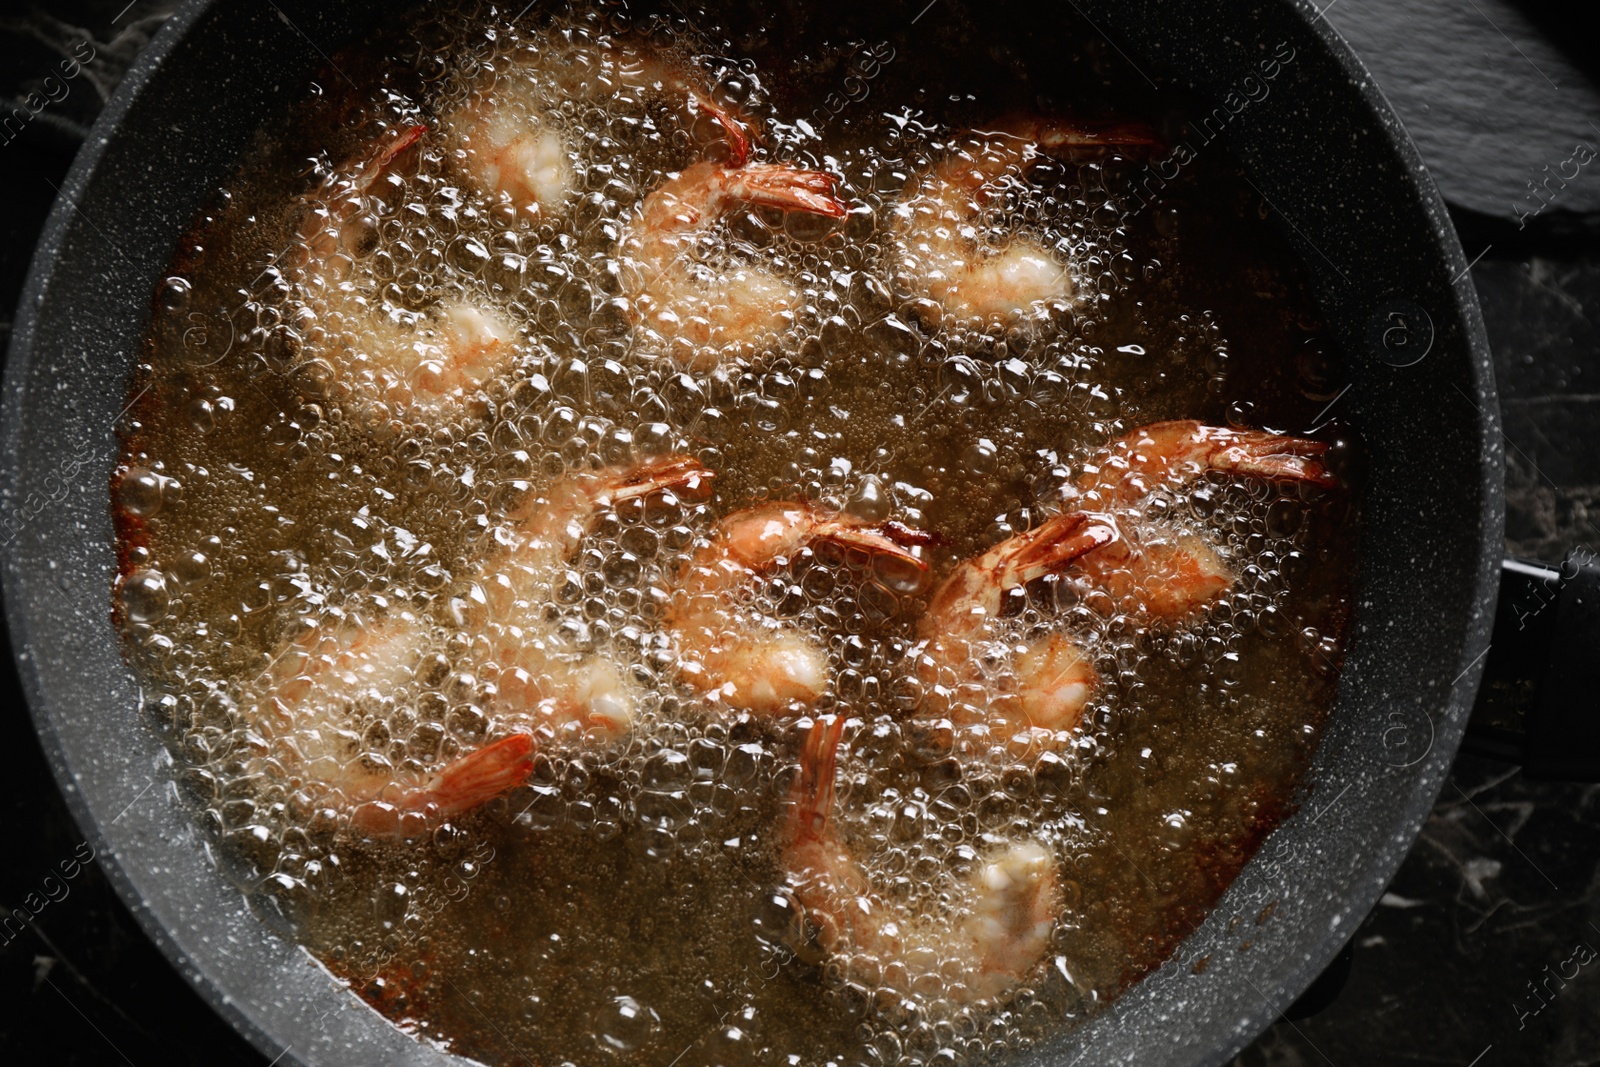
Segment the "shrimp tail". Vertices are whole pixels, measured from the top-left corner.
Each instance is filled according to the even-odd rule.
[[[847,720],[841,715],[828,722],[818,719],[808,731],[800,757],[800,772],[791,791],[790,833],[795,841],[817,840],[822,837],[834,803],[838,748]]]
[[[1004,541],[980,556],[959,566],[934,592],[923,621],[923,632],[931,636],[962,633],[1000,612],[1004,594],[1048,574],[1060,572],[1090,552],[1119,539],[1118,529],[1109,517],[1092,512],[1076,511],[1058,515],[1026,532]]]
[[[641,462],[622,473],[608,486],[611,505],[661,492],[671,491],[691,500],[700,500],[709,495],[716,472],[704,466],[699,460],[687,455],[671,455]]]
[[[1110,543],[1119,537],[1117,527],[1109,517],[1092,512],[1074,512],[1054,517],[1037,527],[1022,539],[1006,564],[1003,587],[1012,588],[1048,574],[1060,571],[1091,551]]]
[[[352,824],[370,837],[397,838],[414,836],[444,820],[471,810],[520,785],[533,770],[533,738],[520,733],[511,735],[461,757],[436,774],[429,786],[409,792],[396,802],[374,801],[361,805],[352,813]]]
[[[928,543],[928,539],[918,531],[894,522],[870,526],[844,521],[832,521],[819,524],[814,533],[815,538],[841,546],[861,550],[876,558],[899,560],[919,573],[929,570],[927,562],[913,552],[914,548]]]
[[[1326,488],[1339,486],[1339,480],[1323,461],[1329,447],[1327,443],[1310,439],[1282,436],[1255,431],[1239,432],[1231,444],[1217,453],[1212,464],[1215,469],[1252,476],[1272,481],[1303,482]]]
[[[439,772],[431,788],[408,805],[413,808],[436,805],[443,816],[457,815],[476,807],[521,784],[532,771],[534,742],[530,734],[516,733],[461,757]]]
[[[398,157],[415,144],[429,131],[427,126],[418,124],[407,128],[393,141],[382,148],[356,181],[355,188],[362,192],[369,188]]]
[[[1191,473],[1206,470],[1255,477],[1270,481],[1303,482],[1326,488],[1339,486],[1339,480],[1322,461],[1330,449],[1326,442],[1254,430],[1236,430],[1189,420],[1175,420],[1147,425],[1125,436],[1114,446],[1131,452],[1132,467],[1146,467],[1166,478],[1181,464],[1189,464]]]
[[[848,206],[835,195],[836,179],[826,172],[799,169],[777,164],[747,164],[730,173],[729,195],[741,201],[786,210],[797,210],[832,218],[841,218],[848,214]]]
[[[886,537],[905,547],[929,547],[942,545],[948,543],[948,539],[935,531],[924,530],[908,526],[895,520],[890,520],[881,524],[879,528]]]
[[[696,92],[689,91],[689,108],[702,112],[722,128],[727,138],[729,155],[728,166],[735,168],[743,168],[750,158],[754,136],[748,126],[727,109]]]

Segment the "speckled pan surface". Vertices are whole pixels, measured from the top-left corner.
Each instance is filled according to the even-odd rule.
[[[1371,906],[1411,845],[1456,748],[1487,646],[1502,527],[1498,416],[1486,343],[1464,261],[1437,194],[1380,93],[1309,3],[1080,0],[1077,5],[1152,80],[1192,88],[1224,107],[1282,42],[1295,51],[1265,97],[1227,116],[1225,148],[1238,154],[1306,260],[1345,357],[1350,389],[1338,402],[1363,431],[1370,456],[1367,561],[1338,710],[1319,750],[1307,803],[1274,834],[1210,917],[1163,967],[1088,1026],[1028,1056],[1033,1064],[1220,1064],[1246,1043],[1322,969]],[[23,298],[6,373],[0,463],[6,607],[25,688],[58,780],[118,889],[154,938],[212,1003],[279,1064],[460,1063],[393,1030],[286,939],[217,870],[168,779],[168,756],[137,715],[137,685],[119,654],[107,603],[113,559],[108,486],[128,372],[148,321],[150,297],[180,234],[260,123],[292,93],[328,47],[390,8],[385,4],[277,4],[193,3],[169,23],[100,119],[53,212]],[[1432,322],[1426,357],[1401,367],[1423,342],[1418,309]],[[986,3],[986,17],[1020,17]]]

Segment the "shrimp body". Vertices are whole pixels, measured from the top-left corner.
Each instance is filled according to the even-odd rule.
[[[562,104],[576,101],[638,108],[652,98],[686,106],[689,111],[708,113],[744,144],[731,113],[711,103],[699,71],[674,54],[632,41],[609,39],[541,50],[535,55],[518,56],[495,73],[491,89],[480,88],[442,120],[466,175],[482,190],[505,199],[517,208],[545,216],[560,216],[569,206],[579,188],[578,156],[556,116]]]
[[[958,565],[933,594],[921,625],[924,641],[915,654],[927,697],[919,714],[924,718],[971,717],[963,708],[975,708],[978,719],[988,730],[1007,738],[1022,736],[1046,742],[1063,740],[1080,725],[1084,709],[1098,687],[1098,676],[1079,646],[1064,633],[1052,632],[1020,642],[1006,639],[1001,620],[1008,596],[1038,578],[1063,572],[1086,555],[1115,542],[1120,537],[1116,524],[1105,516],[1076,512],[1056,517]],[[1010,693],[997,690],[986,677],[992,658],[1009,660],[1015,683]]]
[[[1219,552],[1197,533],[1176,526],[1136,524],[1125,521],[1120,526],[1123,535],[1113,542],[1076,560],[1074,576],[1085,590],[1102,590],[1126,611],[1159,622],[1172,623],[1194,614],[1231,591],[1236,577]]]
[[[1007,175],[1021,176],[1044,155],[1065,156],[1086,148],[1157,143],[1149,128],[1131,123],[1092,124],[1040,119],[1010,121],[994,131],[974,131],[966,148],[951,153],[913,184],[910,192],[898,207],[900,242],[899,278],[913,295],[929,298],[939,310],[938,317],[973,326],[1007,322],[1072,300],[1075,291],[1070,268],[1058,255],[1029,235],[1013,234],[989,241],[985,217],[991,198]]]
[[[747,163],[737,156],[733,161],[695,163],[650,193],[621,243],[625,288],[631,296],[635,320],[668,345],[677,359],[703,370],[728,357],[751,354],[779,338],[803,303],[797,285],[771,270],[749,262],[714,270],[701,262],[700,250],[712,242],[711,228],[736,205],[749,204],[842,219],[848,209],[834,194],[835,179],[826,173],[770,164]]]
[[[1046,845],[1032,839],[1002,844],[982,857],[958,892],[960,901],[946,913],[929,913],[891,902],[875,891],[833,821],[837,751],[845,722],[841,716],[828,725],[818,720],[807,736],[785,826],[782,860],[789,884],[823,951],[842,964],[846,979],[873,988],[887,988],[903,994],[941,989],[948,1001],[958,1005],[1000,1000],[1028,977],[1047,952],[1055,924],[1065,906],[1054,856]]]
[[[424,313],[382,313],[368,258],[373,219],[371,202],[406,154],[428,131],[415,125],[378,149],[353,178],[333,180],[307,202],[298,228],[303,254],[291,273],[309,319],[301,361],[322,360],[344,382],[366,382],[397,410],[410,409],[435,419],[460,407],[494,378],[506,372],[516,358],[518,330],[504,315],[486,305],[463,300],[440,305]]]
[[[1171,622],[1193,614],[1231,590],[1236,578],[1223,557],[1196,532],[1170,525],[1131,521],[1128,517],[1145,497],[1157,489],[1178,489],[1211,472],[1280,483],[1302,483],[1326,489],[1340,483],[1324,462],[1329,446],[1320,441],[1252,430],[1237,430],[1184,420],[1146,425],[1113,442],[1064,495],[1070,507],[1096,509],[1124,516],[1119,540],[1084,556],[1077,565],[1088,586],[1103,590],[1132,609],[1160,621]]]
[[[363,712],[413,702],[426,690],[439,661],[432,632],[413,615],[401,613],[367,624],[341,618],[310,628],[277,655],[265,678],[265,694],[252,723],[262,765],[277,768],[295,789],[318,794],[317,800],[347,815],[354,829],[373,837],[410,837],[470,810],[523,782],[532,767],[533,740],[525,733],[508,734],[431,771],[396,765],[365,739],[359,727]]]
[[[446,123],[467,163],[464,169],[484,191],[504,197],[517,207],[543,214],[557,214],[564,210],[577,189],[578,181],[568,144],[554,125],[537,90],[526,77],[513,77],[493,101],[480,96],[447,117]]]
[[[555,481],[542,500],[528,501],[498,534],[498,546],[470,578],[466,594],[452,605],[463,627],[478,639],[480,676],[496,684],[496,709],[520,723],[546,726],[559,731],[570,727],[606,740],[629,731],[641,692],[639,684],[603,656],[579,654],[563,637],[551,607],[555,589],[564,577],[566,565],[600,512],[654,495],[673,493],[692,500],[708,491],[713,474],[690,457],[673,456],[597,473],[571,474]]]
[[[339,351],[341,376],[349,380],[367,380],[396,408],[435,413],[459,407],[478,394],[493,378],[507,372],[516,355],[517,331],[499,312],[464,302],[439,307],[407,328],[384,318],[357,318]]]
[[[908,546],[922,541],[918,534],[892,523],[873,524],[806,503],[790,502],[761,505],[725,516],[706,545],[694,554],[681,575],[667,619],[680,653],[679,675],[692,687],[729,707],[768,715],[809,706],[825,692],[830,676],[825,652],[813,638],[769,620],[753,622],[739,618],[734,609],[741,595],[748,595],[759,576],[815,543],[826,543],[867,553],[880,566],[901,566],[914,575],[925,573],[926,565]]]

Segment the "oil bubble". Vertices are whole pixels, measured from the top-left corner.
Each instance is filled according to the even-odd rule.
[[[596,1022],[596,1040],[604,1050],[616,1054],[635,1053],[644,1046],[659,1027],[660,1019],[656,1011],[630,996],[618,995],[613,998],[609,1006]]]
[[[123,607],[130,621],[138,623],[152,623],[160,621],[166,614],[169,602],[169,594],[165,575],[158,570],[146,569],[131,573],[123,583],[121,593]]]

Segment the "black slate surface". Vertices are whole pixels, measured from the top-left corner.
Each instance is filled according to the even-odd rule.
[[[1511,2],[1507,0],[1319,0],[1317,6],[1357,50],[1406,124],[1448,203],[1516,223],[1600,212],[1600,155],[1583,165],[1573,159],[1580,144],[1600,154],[1600,103],[1593,81],[1600,58],[1595,32],[1578,16],[1585,11],[1594,19],[1593,5]]]
[[[1600,195],[1600,157],[1582,169],[1532,217],[1529,187],[1582,143],[1600,153],[1600,52],[1576,5],[1511,4],[1498,0],[1334,0],[1325,15],[1353,44],[1410,130],[1451,208],[1472,269],[1494,355],[1503,411],[1507,461],[1507,553],[1558,562],[1570,549],[1600,549]],[[1522,1064],[1569,1067],[1600,1062],[1600,954],[1600,921],[1600,786],[1529,781],[1516,769],[1462,754],[1417,844],[1379,905],[1355,933],[1351,976],[1336,1002],[1313,1018],[1278,1023],[1235,1060],[1236,1067],[1426,1063],[1481,1067]]]
[[[1322,9],[1367,61],[1419,144],[1456,216],[1480,295],[1502,389],[1508,462],[1508,551],[1555,560],[1574,546],[1600,549],[1600,161],[1561,170],[1580,143],[1600,151],[1600,55],[1574,4],[1496,0],[1335,0]],[[1313,1017],[1281,1022],[1235,1060],[1237,1065],[1548,1064],[1566,1067],[1600,1062],[1600,958],[1580,963],[1600,947],[1600,786],[1529,782],[1516,770],[1463,755],[1417,845],[1380,904],[1354,935],[1350,978],[1334,1003]],[[137,929],[92,862],[81,863],[81,839],[54,790],[5,658],[0,686],[0,743],[9,771],[0,783],[0,821],[8,842],[0,866],[0,914],[22,906],[38,914],[0,929],[0,1064],[265,1064],[208,1010]],[[0,144],[0,179],[7,193],[0,250],[0,306],[8,317],[35,237],[83,127],[170,5],[169,0],[76,0],[32,5],[20,14],[0,15],[0,96],[23,95],[82,38],[92,42],[97,56],[67,96]]]

